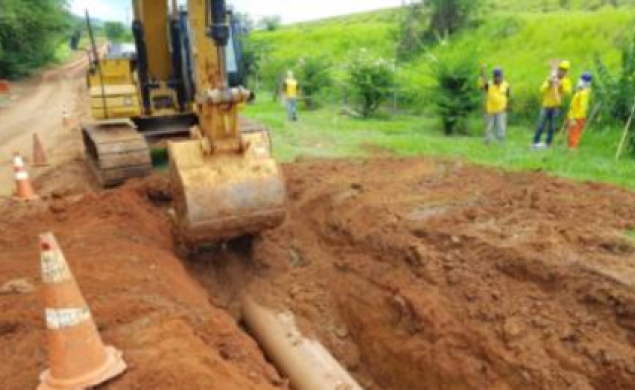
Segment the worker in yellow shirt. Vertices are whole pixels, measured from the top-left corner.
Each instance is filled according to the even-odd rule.
[[[588,111],[591,92],[591,86],[593,79],[591,72],[585,72],[581,77],[578,83],[576,91],[572,100],[569,115],[568,114],[569,136],[568,144],[570,150],[577,150],[579,146],[581,136],[586,126],[586,123]]]
[[[569,60],[560,62],[556,71],[541,85],[542,105],[538,128],[533,141],[534,147],[538,149],[551,146],[556,130],[556,126],[564,99],[572,94],[572,85],[568,76],[571,66]],[[546,144],[542,143],[541,140],[545,125],[548,125],[548,134]]]
[[[297,108],[297,101],[299,88],[299,84],[297,80],[296,80],[292,71],[288,71],[287,76],[283,84],[284,98],[285,96],[287,111],[288,119],[292,121],[298,121]]]
[[[511,95],[511,88],[509,83],[505,81],[502,68],[496,67],[493,71],[493,80],[487,81],[483,76],[481,80],[481,88],[486,94],[486,120],[485,143],[490,144],[494,139],[493,131],[496,127],[496,140],[502,145],[505,141],[507,125],[507,111],[509,102]]]

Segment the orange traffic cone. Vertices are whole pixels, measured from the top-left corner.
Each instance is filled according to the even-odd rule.
[[[90,311],[79,289],[62,252],[53,234],[48,233],[40,236],[43,295],[45,306],[50,369],[41,374],[38,390],[82,390],[100,385],[122,374],[128,368],[122,358],[122,353],[111,346],[105,346],[98,332]]]
[[[29,201],[34,200],[38,198],[32,185],[29,175],[27,171],[23,160],[19,153],[15,153],[14,158],[14,167],[16,184],[16,188],[15,199],[25,201]]]
[[[33,133],[33,152],[32,165],[36,167],[44,167],[49,165],[45,151],[38,135],[39,134]]]

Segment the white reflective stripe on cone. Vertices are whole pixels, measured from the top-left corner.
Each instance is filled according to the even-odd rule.
[[[53,330],[59,330],[79,325],[82,323],[91,319],[91,315],[90,310],[86,307],[82,308],[58,309],[45,309],[46,315],[47,328]]]
[[[24,168],[25,166],[23,159],[19,156],[15,156],[17,157],[14,157],[14,167],[19,168]]]
[[[25,171],[19,171],[17,172],[16,173],[16,180],[24,181],[25,180],[29,180],[29,176],[27,172]]]
[[[41,254],[42,280],[44,283],[51,284],[60,283],[72,279],[70,271],[66,263],[60,260],[55,252],[51,251],[46,251]]]

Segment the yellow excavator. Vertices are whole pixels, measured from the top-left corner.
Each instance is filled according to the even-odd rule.
[[[197,246],[254,234],[279,226],[286,216],[286,190],[280,167],[271,155],[271,140],[265,128],[238,117],[238,108],[252,97],[251,92],[241,86],[238,29],[224,0],[189,0],[186,8],[178,6],[176,0],[137,0],[133,2],[135,19],[132,28],[136,49],[132,55],[124,50],[111,50],[100,59],[89,23],[89,31],[93,45],[88,81],[91,111],[94,121],[84,126],[82,130],[87,162],[103,187],[115,186],[131,178],[148,175],[152,169],[151,146],[167,144],[170,176],[173,194],[174,220],[178,241],[188,246]]]

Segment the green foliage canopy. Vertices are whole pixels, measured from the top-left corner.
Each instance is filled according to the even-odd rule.
[[[32,69],[42,66],[51,61],[54,57],[56,49],[65,35],[69,36],[74,25],[73,18],[70,14],[65,0],[0,0],[0,77],[13,78],[28,75]]]
[[[131,41],[132,39],[131,33],[126,29],[123,23],[117,22],[104,22],[104,32],[108,40],[115,42]]]

